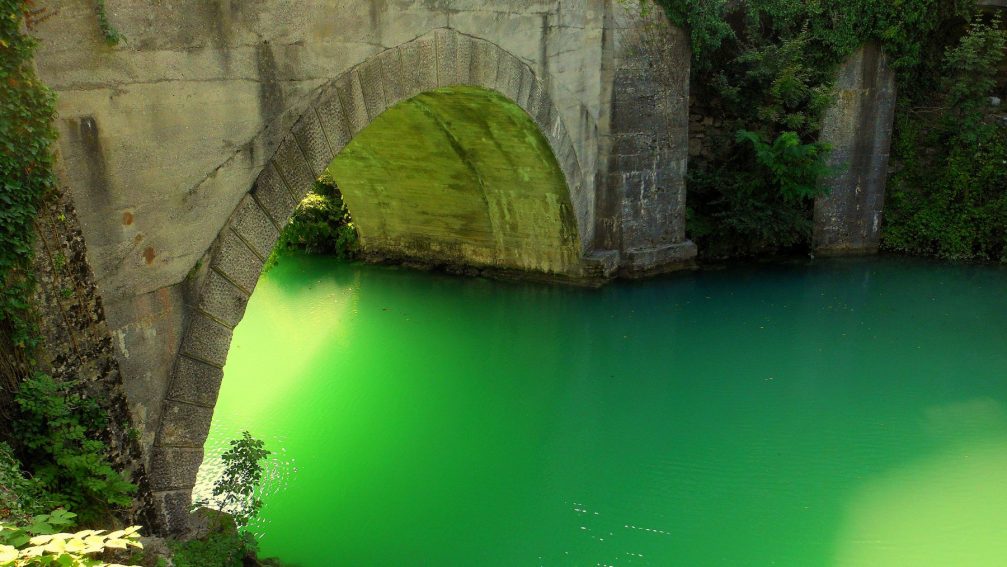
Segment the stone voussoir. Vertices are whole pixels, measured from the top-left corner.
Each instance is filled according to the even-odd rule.
[[[220,245],[216,252],[210,266],[220,272],[250,295],[254,290],[263,269],[263,261],[233,232],[225,229],[220,238]]]
[[[159,442],[166,446],[200,448],[205,442],[209,431],[214,409],[170,400],[166,402],[162,420]]]
[[[427,35],[400,46],[404,93],[405,98],[409,98],[418,94],[437,88],[436,53],[435,41],[432,35]]]
[[[378,57],[374,57],[361,64],[356,70],[363,98],[364,106],[369,120],[375,119],[387,108],[383,82],[381,62]]]
[[[437,62],[436,66],[438,86],[443,87],[460,84],[456,65],[457,61],[457,50],[458,34],[452,30],[444,29],[439,29],[434,32],[434,39],[436,47],[436,54]]]
[[[318,118],[314,111],[308,110],[295,126],[293,130],[293,135],[311,171],[313,178],[319,177],[335,156],[325,136]]]
[[[311,190],[317,177],[308,162],[296,138],[298,132],[294,130],[292,135],[286,137],[279,147],[271,160],[271,162],[285,182],[294,200],[298,203]],[[315,116],[313,112],[309,112],[298,124],[307,129],[306,118]],[[323,147],[325,147],[324,141],[320,140]],[[322,153],[327,152],[327,148],[322,150]],[[318,134],[320,139],[320,128]]]
[[[351,133],[355,135],[364,129],[370,123],[357,71],[354,69],[338,78],[334,84],[334,88],[339,99],[342,103],[342,107]]]
[[[497,80],[499,61],[499,54],[500,50],[494,45],[484,40],[472,39],[472,53],[470,67],[470,77],[473,84],[477,84],[490,89],[499,91]]]
[[[266,165],[256,181],[255,186],[252,192],[254,198],[261,206],[276,225],[280,227],[284,226],[297,204],[287,187],[286,183],[271,162]]]
[[[184,490],[190,490],[194,485],[195,479],[204,456],[203,447],[175,447],[158,445],[154,447],[150,460],[149,479],[152,491],[157,492]]]
[[[193,317],[181,350],[182,354],[201,360],[218,367],[223,368],[225,364],[232,335],[232,330],[198,311]]]
[[[513,101],[517,102],[520,98],[522,86],[521,86],[525,66],[521,61],[514,56],[503,51],[500,57],[497,80],[496,82],[498,91]]]
[[[223,376],[223,369],[183,356],[177,359],[172,375],[171,382],[167,395],[169,399],[212,408],[216,402]]]
[[[241,321],[250,296],[243,290],[215,270],[209,271],[198,306],[199,310],[233,329]]]
[[[353,135],[334,84],[324,89],[314,107],[315,112],[319,119],[320,125],[332,151],[337,155],[349,142]]]
[[[251,196],[245,196],[237,208],[231,226],[232,230],[248,244],[255,253],[263,259],[268,258],[279,236],[279,231],[272,221]]]
[[[380,67],[382,83],[382,92],[385,98],[385,109],[389,108],[405,98],[405,91],[402,84],[402,76],[403,74],[400,49],[396,48],[387,49],[377,56]]]
[[[162,527],[169,534],[182,534],[188,531],[190,514],[191,498],[191,487],[179,490],[170,490],[156,491],[152,494],[155,505],[161,515]]]

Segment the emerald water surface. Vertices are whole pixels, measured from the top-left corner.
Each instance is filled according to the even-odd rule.
[[[262,520],[255,526],[265,555],[276,555],[295,565],[465,565],[1007,566],[1007,270],[887,259],[737,268],[614,284],[599,290],[487,281],[293,256],[263,276],[234,338],[201,479],[211,478],[226,442],[247,428],[275,452],[265,487]]]

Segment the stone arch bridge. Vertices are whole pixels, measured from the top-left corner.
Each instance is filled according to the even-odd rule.
[[[80,230],[111,340],[129,415],[138,430],[160,529],[182,529],[230,342],[267,257],[294,208],[322,172],[348,154],[358,161],[360,174],[338,179],[359,228],[365,252],[379,256],[537,273],[556,279],[597,281],[619,274],[638,275],[685,266],[696,254],[684,231],[684,178],[687,156],[689,51],[684,33],[624,2],[605,0],[487,2],[472,0],[252,0],[108,1],[108,19],[128,41],[114,48],[104,44],[91,0],[58,0],[47,5],[50,15],[31,31],[42,40],[36,61],[40,75],[57,93],[61,183]],[[426,191],[407,180],[450,170]],[[440,146],[416,132],[434,131]]]
[[[92,0],[50,0],[31,32],[42,40],[36,58],[39,74],[58,94],[60,201],[39,220],[41,300],[49,363],[55,374],[110,381],[126,419],[139,434],[126,465],[144,469],[159,530],[182,531],[233,332],[284,224],[323,170],[335,176],[357,225],[365,252],[373,256],[543,275],[553,279],[596,282],[618,275],[645,275],[688,265],[697,250],[685,237],[685,177],[689,146],[689,48],[686,34],[663,21],[660,13],[623,0],[174,0],[106,0],[108,19],[128,41],[112,48],[103,41]],[[831,180],[832,194],[816,206],[816,245],[841,252],[876,249],[894,104],[894,75],[883,52],[866,45],[839,71],[837,104],[827,116],[823,134],[833,145],[835,162],[854,164]],[[72,277],[55,259],[70,257]]]

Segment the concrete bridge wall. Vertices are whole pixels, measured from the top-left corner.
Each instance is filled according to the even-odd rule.
[[[129,408],[147,455],[150,478],[164,525],[178,528],[198,464],[230,338],[279,230],[324,163],[386,108],[413,95],[445,86],[470,85],[496,91],[525,110],[540,129],[564,174],[580,249],[568,271],[575,276],[638,274],[680,265],[696,254],[684,234],[684,180],[689,58],[686,35],[641,16],[637,7],[613,0],[487,2],[475,0],[181,0],[173,2],[107,1],[109,20],[128,40],[115,48],[105,45],[98,27],[93,0],[60,0],[47,4],[51,15],[32,31],[42,40],[37,62],[40,75],[59,95],[60,150],[71,203],[79,218],[90,264],[103,302]],[[657,61],[676,72],[657,74]],[[660,44],[653,41],[654,29],[664,29]]]

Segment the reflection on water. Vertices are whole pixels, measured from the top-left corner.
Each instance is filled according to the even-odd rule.
[[[1007,348],[1007,270],[890,260],[833,262],[700,273],[589,290],[491,282],[290,257],[261,281],[234,339],[201,476],[201,491],[210,487],[228,440],[247,428],[276,452],[265,486],[263,520],[255,527],[265,551],[303,565],[318,565],[313,542],[324,541],[335,565],[1007,565],[1007,482]]]
[[[870,480],[847,501],[847,522],[839,533],[836,564],[843,567],[904,566],[910,567],[963,565],[974,566],[994,566],[1007,564],[1007,435],[998,440],[959,448]]]

